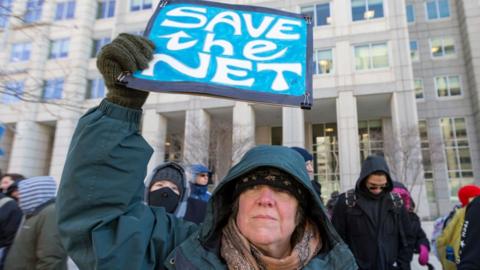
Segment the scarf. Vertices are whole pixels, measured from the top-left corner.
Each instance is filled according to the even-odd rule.
[[[318,252],[322,246],[321,239],[318,229],[313,223],[307,220],[303,235],[300,240],[292,250],[291,254],[286,257],[279,259],[273,258],[262,254],[260,250],[251,244],[240,232],[237,226],[234,218],[230,218],[228,223],[223,230],[221,244],[221,255],[226,260],[229,270],[291,270],[303,268]]]

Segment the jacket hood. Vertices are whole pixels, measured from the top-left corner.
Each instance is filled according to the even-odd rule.
[[[29,215],[33,213],[40,206],[54,198],[56,194],[56,181],[50,176],[39,176],[20,181],[18,186],[19,196],[19,206],[25,215]]]
[[[232,213],[234,201],[233,195],[235,186],[240,177],[260,167],[271,167],[279,169],[292,176],[291,179],[299,184],[304,188],[307,193],[305,197],[306,203],[309,207],[305,211],[305,215],[311,219],[317,225],[322,236],[324,243],[325,250],[330,250],[333,246],[342,241],[334,229],[327,216],[325,208],[316,194],[312,185],[305,167],[305,162],[302,156],[297,152],[287,147],[266,145],[262,145],[253,148],[247,152],[237,164],[231,168],[223,180],[217,187],[208,203],[207,212],[204,223],[201,227],[199,236],[202,243],[208,249],[211,241],[221,236],[223,227],[227,224],[229,218]]]
[[[186,202],[189,195],[189,190],[186,179],[185,171],[182,166],[175,162],[166,162],[154,168],[150,174],[146,179],[144,183],[145,187],[144,198],[145,203],[148,204],[149,198],[149,193],[150,185],[153,179],[157,172],[168,167],[177,170],[181,175],[182,181],[181,181],[183,188],[183,192],[179,200],[177,207],[174,212],[173,212],[175,216],[179,217],[183,217],[185,213],[186,209]]]
[[[387,193],[393,191],[393,182],[390,173],[389,168],[384,158],[384,157],[376,155],[372,155],[367,157],[367,158],[362,164],[361,172],[359,177],[356,183],[356,191],[362,193],[367,191],[364,183],[368,176],[376,172],[384,172],[387,176],[387,186],[383,191]]]

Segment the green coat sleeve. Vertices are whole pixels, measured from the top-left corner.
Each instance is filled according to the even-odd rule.
[[[60,242],[57,224],[55,221],[55,210],[53,204],[39,214],[36,224],[36,233],[37,235],[35,252],[38,259],[35,265],[35,270],[48,270],[52,269],[59,270],[67,270],[67,256],[65,250]]]
[[[144,180],[148,162],[153,150],[139,133],[141,111],[125,108],[104,100],[99,106],[86,113],[80,120],[72,139],[64,169],[57,199],[58,218],[59,228],[63,243],[68,253],[81,269],[154,269],[156,265],[161,264],[171,251],[196,230],[196,226],[167,214],[163,208],[151,208],[143,203]]]

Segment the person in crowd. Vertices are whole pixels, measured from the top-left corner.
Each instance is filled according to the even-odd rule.
[[[427,266],[429,262],[430,244],[425,232],[424,231],[421,226],[421,222],[419,216],[415,212],[415,204],[411,196],[409,191],[406,186],[402,183],[394,181],[394,185],[393,192],[397,194],[402,198],[403,204],[408,213],[410,220],[410,229],[414,237],[414,243],[413,247],[414,249],[414,253],[419,254],[418,260],[419,264],[423,266]]]
[[[378,270],[387,269],[410,269],[413,252],[413,236],[410,230],[410,224],[407,211],[402,205],[401,198],[391,192],[393,188],[393,182],[389,172],[389,168],[384,158],[377,155],[371,155],[363,162],[360,175],[357,181],[355,189],[350,190],[340,195],[333,211],[332,222],[340,235],[349,246],[356,259],[360,269]]]
[[[469,202],[466,209],[465,217],[461,235],[460,256],[460,261],[457,267],[458,270],[473,270],[480,269],[480,247],[479,243],[480,235],[480,187],[477,186],[476,196],[470,197]]]
[[[208,190],[209,178],[211,173],[209,169],[205,166],[201,164],[194,164],[190,166],[191,181],[190,182],[190,198],[201,200],[206,202],[211,198],[211,194]]]
[[[301,154],[304,159],[305,163],[305,166],[313,186],[316,192],[322,201],[323,201],[321,195],[321,185],[318,181],[314,180],[314,174],[313,159],[313,155],[309,153],[306,149],[299,147],[292,147],[290,148],[294,150]]]
[[[146,68],[154,50],[153,44],[142,37],[126,34],[122,34],[102,49],[97,60],[97,65],[105,80],[108,90],[107,96],[98,107],[92,109],[81,118],[73,137],[63,173],[58,199],[58,221],[63,242],[69,254],[81,269],[356,269],[355,259],[332,226],[311,184],[302,159],[297,153],[286,147],[278,146],[257,146],[246,153],[238,164],[231,168],[208,202],[207,215],[203,223],[198,226],[167,213],[164,208],[151,207],[143,203],[143,180],[152,149],[141,136],[139,130],[142,107],[149,93],[129,89],[122,85],[115,84],[115,80],[122,71],[133,71]]]
[[[15,236],[18,228],[22,219],[22,211],[18,206],[15,200],[0,192],[0,270],[4,269],[4,265],[5,259],[13,242]]]
[[[10,197],[11,197],[18,201],[18,182],[26,178],[23,175],[14,173],[7,173],[9,174],[5,174],[1,177],[0,184],[3,193]]]
[[[442,268],[446,270],[456,270],[461,259],[460,254],[462,230],[464,224],[468,203],[474,198],[480,195],[480,188],[474,185],[468,185],[461,187],[458,191],[458,197],[461,204],[461,208],[456,209],[449,219],[440,235],[436,240],[437,250],[439,259],[442,265]]]
[[[333,210],[340,194],[338,191],[333,191],[330,195],[330,197],[328,201],[327,202],[326,207],[330,218],[331,218],[333,214]]]
[[[5,269],[11,270],[36,269],[67,269],[67,255],[60,241],[56,219],[55,205],[56,184],[55,180],[49,176],[40,176],[23,180],[18,184],[19,200],[19,205],[22,211],[25,216],[25,220],[20,227],[16,237],[5,262]],[[84,193],[77,189],[76,194]]]

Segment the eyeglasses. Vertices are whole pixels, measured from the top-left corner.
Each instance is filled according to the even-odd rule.
[[[379,186],[375,185],[370,185],[372,186],[368,186],[366,187],[370,190],[375,190],[379,189],[382,190],[386,188],[386,185]]]
[[[204,177],[208,177],[208,174],[204,173],[200,173],[196,175],[199,175],[197,176]]]

